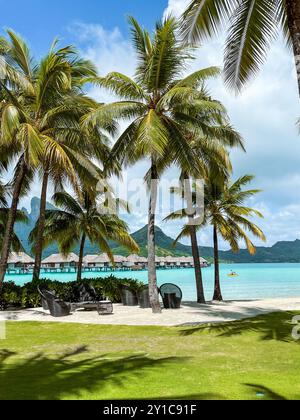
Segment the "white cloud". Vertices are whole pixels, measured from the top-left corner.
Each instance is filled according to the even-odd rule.
[[[168,3],[168,5],[164,13],[164,16],[172,15],[178,17],[180,17],[188,5],[190,4],[191,0],[169,0]]]

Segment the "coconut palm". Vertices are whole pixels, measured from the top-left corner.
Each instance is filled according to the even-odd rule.
[[[70,62],[72,87],[71,92],[63,93],[58,100],[57,107],[52,109],[44,118],[45,128],[49,126],[55,141],[46,145],[46,149],[44,155],[41,168],[42,186],[41,192],[39,224],[35,246],[35,262],[33,276],[33,280],[38,280],[40,275],[42,256],[45,217],[47,193],[49,181],[55,186],[61,188],[66,180],[70,181],[76,189],[79,179],[87,183],[93,183],[98,176],[98,168],[91,164],[92,159],[100,160],[101,163],[107,159],[109,151],[108,140],[104,134],[98,130],[82,130],[79,122],[81,117],[99,104],[81,93],[81,88],[84,83],[84,78],[94,73],[93,66],[88,62],[80,60],[73,60]],[[49,65],[49,56],[46,59]],[[77,78],[79,73],[81,79]]]
[[[85,243],[88,240],[108,255],[111,261],[114,262],[114,258],[108,241],[113,241],[124,246],[133,252],[139,252],[139,247],[131,237],[128,232],[127,225],[118,216],[108,213],[104,203],[97,202],[97,193],[91,189],[87,190],[83,190],[74,197],[66,192],[57,192],[53,197],[54,204],[60,209],[46,211],[45,234],[45,238],[43,244],[45,248],[52,243],[57,242],[62,253],[67,254],[71,252],[78,243],[80,244],[79,260],[78,267],[77,280],[81,281]],[[30,239],[33,243],[35,239],[38,223],[30,235]]]
[[[142,29],[134,19],[130,17],[133,44],[137,54],[138,62],[134,79],[119,73],[111,73],[104,77],[92,80],[100,86],[110,90],[120,97],[120,101],[103,106],[98,110],[89,114],[83,121],[84,125],[93,125],[102,124],[109,119],[128,120],[130,124],[117,140],[111,154],[111,159],[118,161],[124,165],[131,165],[141,159],[148,158],[150,162],[150,169],[148,173],[150,180],[149,218],[148,229],[148,267],[150,300],[153,311],[158,314],[161,310],[157,288],[155,256],[155,214],[157,199],[157,180],[163,172],[163,168],[172,164],[189,169],[196,158],[193,152],[189,147],[185,134],[185,125],[190,124],[197,124],[197,120],[189,115],[190,104],[197,101],[201,104],[198,87],[207,78],[219,73],[219,69],[213,67],[199,71],[184,78],[182,74],[186,67],[188,59],[192,58],[190,48],[182,46],[176,35],[178,27],[174,19],[170,18],[156,25],[155,33],[152,37],[146,30]],[[213,108],[218,107],[214,102],[207,101],[205,106]],[[197,176],[198,165],[194,165],[194,175]],[[178,111],[181,106],[181,112]]]
[[[195,43],[215,34],[224,23],[229,23],[229,33],[226,41],[225,56],[225,78],[228,85],[239,92],[252,75],[257,73],[264,61],[271,44],[277,37],[281,29],[285,37],[288,45],[292,47],[294,55],[299,89],[300,94],[300,0],[192,0],[183,15],[182,28],[185,41]]]
[[[250,175],[245,175],[233,183],[226,180],[222,183],[216,183],[213,175],[205,186],[205,204],[206,222],[213,226],[214,253],[215,275],[215,287],[213,300],[219,301],[223,300],[220,281],[219,260],[219,234],[224,240],[229,243],[233,252],[238,252],[240,248],[240,240],[245,243],[249,253],[255,254],[256,250],[254,245],[247,234],[248,230],[253,236],[265,241],[265,236],[261,229],[248,218],[255,216],[263,218],[263,215],[258,211],[252,208],[245,206],[244,202],[257,194],[261,190],[253,189],[244,191],[243,187],[250,183],[255,178]]]
[[[194,261],[197,295],[197,303],[205,303],[205,300],[200,259],[200,249],[198,245],[197,232],[197,225],[200,220],[195,220],[198,209],[195,208],[196,204],[196,199],[195,195],[192,191],[190,180],[193,176],[194,165],[199,165],[203,175],[203,179],[207,178],[209,171],[211,167],[218,167],[218,171],[226,175],[231,171],[231,165],[228,154],[227,149],[235,146],[243,148],[243,143],[241,137],[229,124],[229,120],[225,108],[218,102],[209,97],[208,98],[204,85],[199,92],[202,96],[200,105],[195,104],[191,104],[189,114],[197,121],[197,125],[193,124],[186,127],[186,136],[188,144],[197,158],[197,161],[191,162],[190,169],[181,168],[180,185],[179,189],[173,188],[172,191],[178,193],[182,199],[186,199],[187,208],[169,215],[165,220],[188,219],[189,224],[185,226],[175,243],[186,233],[191,238],[192,252]],[[208,100],[211,103],[215,102],[216,106],[213,108],[205,106]],[[180,107],[177,112],[182,112]]]
[[[9,190],[8,186],[3,184],[0,181],[0,248],[1,248],[3,240],[5,229],[7,222],[9,211],[8,207],[7,198]],[[12,239],[12,243],[11,247],[14,252],[19,252],[24,250],[22,244],[16,234],[13,231]],[[28,223],[28,219],[25,213],[21,211],[17,211],[16,218],[16,222]]]
[[[8,256],[10,251],[11,239],[20,195],[28,188],[35,172],[39,170],[43,178],[41,210],[43,216],[46,198],[48,179],[61,180],[67,179],[76,187],[78,168],[87,175],[87,167],[92,167],[82,152],[78,154],[78,149],[83,145],[87,136],[82,136],[78,142],[79,121],[81,104],[85,102],[85,111],[91,108],[86,105],[84,98],[80,99],[77,90],[73,87],[79,87],[79,77],[95,75],[94,67],[88,63],[78,59],[74,50],[70,46],[58,50],[56,41],[52,46],[47,56],[39,64],[35,63],[25,42],[15,33],[8,31],[9,40],[1,39],[1,45],[6,45],[5,49],[0,49],[2,53],[1,59],[9,64],[16,74],[20,74],[20,80],[12,81],[8,78],[2,88],[5,98],[2,102],[0,110],[1,122],[1,131],[0,146],[9,150],[9,158],[17,158],[13,187],[12,200],[2,248],[0,267],[0,284],[4,279]],[[39,231],[40,237],[36,251],[36,277],[40,272],[41,248],[43,219],[41,218]],[[74,98],[77,93],[77,107]],[[24,78],[28,83],[23,83]]]

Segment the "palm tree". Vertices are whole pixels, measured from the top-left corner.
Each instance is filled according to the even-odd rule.
[[[220,281],[219,260],[219,234],[224,240],[229,243],[233,252],[238,252],[240,248],[239,241],[244,241],[250,254],[255,254],[256,249],[246,232],[248,231],[254,236],[262,240],[266,240],[265,236],[261,229],[249,219],[249,217],[256,216],[263,218],[263,215],[258,211],[242,204],[247,200],[261,191],[259,190],[244,190],[243,187],[251,182],[255,178],[250,175],[246,175],[231,184],[227,179],[222,183],[215,183],[215,176],[211,177],[205,188],[205,202],[206,222],[213,226],[214,253],[215,275],[215,287],[213,300],[219,301],[223,300]]]
[[[224,22],[229,24],[229,33],[226,41],[225,56],[225,78],[228,85],[239,92],[252,75],[257,73],[265,59],[270,46],[277,36],[281,28],[283,32],[288,45],[292,47],[294,53],[299,91],[300,95],[300,0],[192,0],[183,15],[182,22],[182,28],[185,41],[195,43],[215,34]]]
[[[219,172],[223,172],[224,175],[228,175],[232,168],[226,147],[240,147],[244,150],[241,136],[228,124],[229,120],[225,108],[218,102],[209,97],[208,98],[204,85],[199,93],[201,93],[201,104],[198,106],[192,103],[190,109],[190,114],[194,119],[198,121],[198,125],[193,125],[187,127],[186,136],[188,144],[197,158],[197,162],[191,162],[190,169],[181,168],[180,185],[180,189],[172,188],[172,192],[179,194],[182,198],[187,200],[187,208],[169,215],[165,220],[169,220],[188,219],[188,223],[183,229],[175,242],[175,244],[184,236],[190,237],[191,241],[195,272],[197,295],[197,302],[204,304],[205,300],[200,259],[200,249],[198,245],[197,232],[197,225],[200,221],[196,219],[197,211],[196,205],[197,201],[196,194],[192,192],[190,180],[193,175],[193,168],[196,164],[201,167],[203,175],[203,180],[207,178],[210,168],[214,167],[218,167]],[[215,107],[207,106],[207,103],[215,103]]]
[[[38,277],[40,267],[43,218],[49,176],[56,180],[68,179],[75,187],[78,167],[87,172],[86,168],[93,165],[88,163],[87,159],[83,162],[83,153],[79,155],[78,150],[82,142],[75,141],[74,134],[80,130],[79,122],[78,109],[83,102],[79,97],[76,115],[74,96],[79,93],[73,87],[79,85],[79,77],[95,75],[92,65],[79,60],[71,47],[57,49],[56,41],[52,46],[47,56],[37,66],[33,61],[26,43],[15,33],[8,31],[9,41],[1,38],[1,44],[5,46],[0,52],[2,61],[7,62],[14,71],[12,80],[7,76],[6,83],[1,85],[5,99],[1,103],[0,111],[1,121],[1,131],[0,146],[9,150],[11,159],[17,158],[13,187],[12,200],[2,247],[0,267],[0,285],[4,279],[7,262],[20,194],[28,188],[35,172],[39,169],[43,179],[41,207],[42,218],[40,222],[39,239],[37,243],[35,276]],[[67,110],[67,105],[72,102],[73,109]],[[19,80],[14,76],[19,73]],[[85,106],[85,111],[92,108]],[[24,84],[23,79],[28,82]]]
[[[130,18],[133,42],[137,54],[138,62],[134,79],[116,72],[111,73],[104,77],[91,80],[100,86],[110,90],[120,97],[120,101],[103,106],[98,110],[87,115],[84,121],[85,125],[91,124],[95,126],[111,119],[131,121],[128,127],[121,135],[112,150],[111,161],[118,161],[125,165],[132,165],[141,159],[148,158],[150,162],[150,169],[148,175],[150,188],[148,234],[148,267],[150,301],[154,313],[161,312],[157,287],[155,256],[155,215],[158,189],[157,182],[165,166],[175,164],[190,171],[191,163],[197,159],[189,147],[185,134],[185,126],[198,123],[189,113],[189,108],[192,102],[200,101],[198,88],[205,79],[219,73],[219,69],[213,67],[196,72],[186,78],[182,78],[182,73],[185,69],[187,62],[192,56],[189,48],[182,46],[177,37],[178,25],[172,17],[157,25],[153,38],[146,30],[142,29],[134,19]],[[194,165],[194,175],[197,176],[198,166]],[[208,101],[207,106],[213,107],[217,105]],[[176,118],[173,112],[176,108]],[[178,111],[181,106],[181,112]]]
[[[80,281],[82,276],[82,266],[86,241],[88,240],[108,255],[111,261],[114,262],[114,257],[108,241],[113,241],[124,246],[133,252],[139,252],[139,248],[128,232],[127,225],[117,215],[108,214],[106,204],[97,202],[98,194],[90,188],[89,190],[83,189],[74,197],[66,192],[58,192],[53,196],[53,200],[56,206],[61,209],[55,210],[47,210],[46,215],[44,248],[54,242],[58,243],[60,250],[63,254],[69,254],[79,242],[80,246],[77,280]],[[36,226],[30,235],[30,240],[34,243],[38,225],[38,221]]]
[[[9,211],[7,201],[8,191],[9,189],[7,185],[3,185],[0,181],[0,249],[2,245],[5,229],[7,223]],[[24,251],[23,246],[16,234],[13,231],[12,240],[12,244],[11,246],[13,251],[17,252]],[[16,222],[28,223],[28,219],[25,213],[19,210],[16,215]]]
[[[81,130],[80,123],[80,118],[85,114],[99,104],[82,94],[81,89],[84,83],[86,77],[96,74],[91,63],[78,59],[72,59],[70,62],[72,89],[66,93],[61,91],[61,96],[57,98],[57,107],[52,108],[45,116],[44,121],[44,129],[51,127],[52,136],[56,139],[46,146],[41,169],[42,182],[39,223],[35,245],[35,262],[33,276],[33,280],[38,280],[40,275],[42,257],[45,217],[47,193],[49,179],[56,187],[57,185],[61,188],[66,178],[77,188],[78,178],[85,182],[90,183],[94,182],[98,175],[98,169],[89,161],[96,159],[103,161],[107,159],[109,151],[108,140],[99,130],[89,130],[89,132]],[[51,66],[51,56],[47,56],[45,63],[45,67]]]

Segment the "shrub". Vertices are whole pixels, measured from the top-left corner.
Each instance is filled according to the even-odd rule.
[[[75,292],[75,288],[78,284],[76,281],[64,283],[47,279],[41,279],[43,280],[28,283],[23,286],[19,286],[12,282],[4,282],[2,293],[0,297],[0,310],[5,310],[10,306],[24,308],[35,308],[41,306],[41,298],[37,290],[38,286],[55,292],[57,297],[67,302],[76,302]],[[145,284],[133,279],[121,279],[117,278],[112,275],[112,276],[105,278],[84,279],[81,283],[91,284],[95,289],[99,297],[106,297],[114,303],[120,303],[121,299],[119,286],[122,284],[129,286],[133,290],[138,291]]]

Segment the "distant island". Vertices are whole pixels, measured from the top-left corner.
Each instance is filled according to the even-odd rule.
[[[300,263],[300,240],[286,241],[279,242],[271,247],[257,247],[257,253],[251,256],[247,251],[243,249],[237,254],[230,251],[220,251],[220,259],[222,262],[233,263]],[[191,256],[192,254],[190,246],[178,243],[175,249],[173,246],[174,239],[166,235],[161,228],[156,227],[157,256]],[[30,223],[26,224],[17,223],[15,229],[18,236],[22,242],[24,248],[27,253],[32,254],[30,245],[28,242],[28,236],[30,232],[35,224],[39,214],[39,210],[40,202],[39,198],[35,197],[31,199],[31,208],[29,213],[26,208],[21,209],[27,214]],[[147,256],[147,225],[131,235],[140,246],[142,256]],[[211,262],[213,259],[213,248],[204,246],[200,248],[201,256]],[[121,247],[111,244],[113,248],[113,252],[117,255],[128,255],[128,251]],[[97,254],[98,252],[96,247],[89,243],[86,244],[86,254]],[[58,251],[56,245],[52,245],[45,250],[44,258]],[[52,209],[55,207],[47,202],[47,209]],[[79,249],[74,249],[74,252],[78,253]]]

